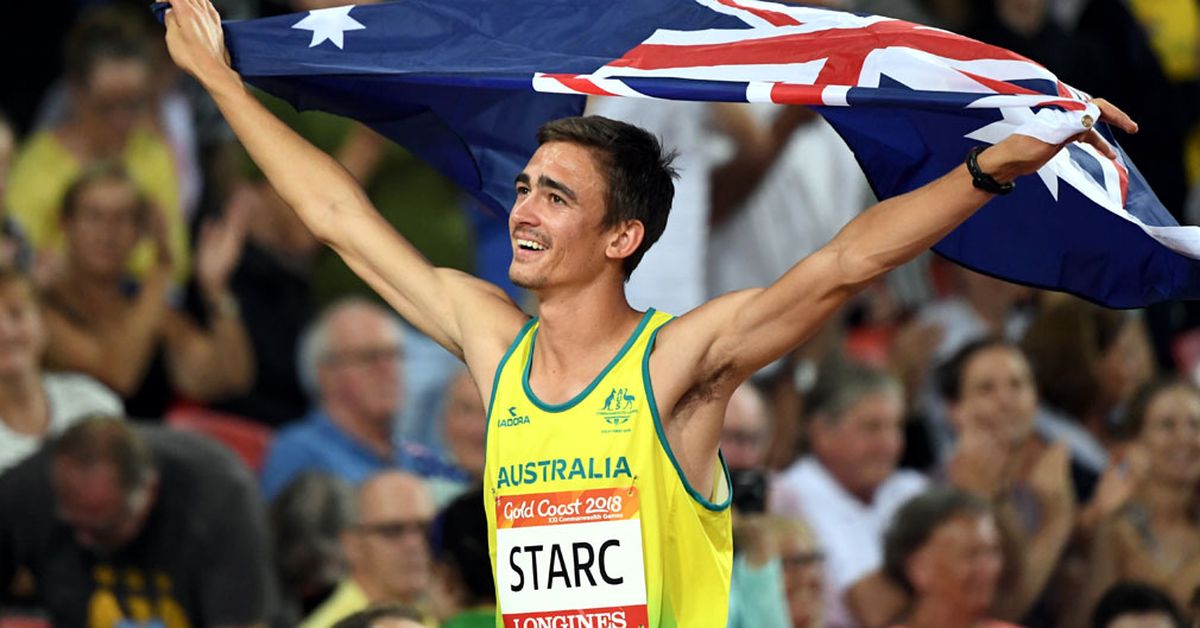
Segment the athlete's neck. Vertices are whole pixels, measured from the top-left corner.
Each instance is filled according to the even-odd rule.
[[[616,354],[629,338],[643,317],[643,313],[634,310],[622,296],[615,298],[562,298],[543,301],[539,306],[539,324],[530,379],[531,386],[542,393],[539,397],[550,403],[560,403],[571,398],[589,384]]]

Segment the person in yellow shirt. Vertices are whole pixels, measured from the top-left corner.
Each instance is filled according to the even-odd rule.
[[[208,0],[173,0],[166,15],[167,41],[173,60],[206,88],[257,165],[317,238],[331,246],[412,324],[465,362],[483,398],[490,399],[483,487],[498,600],[497,626],[596,625],[657,628],[725,626],[732,555],[729,478],[718,452],[726,405],[738,384],[809,337],[849,298],[886,272],[918,255],[992,199],[964,164],[919,190],[887,200],[857,217],[824,247],[800,262],[769,287],[725,294],[678,318],[657,311],[637,312],[625,298],[624,283],[666,226],[674,191],[671,158],[652,135],[634,126],[598,117],[568,118],[547,123],[539,132],[539,147],[514,183],[515,202],[508,217],[513,256],[508,275],[537,299],[537,317],[529,317],[497,287],[458,271],[435,268],[379,216],[353,177],[331,157],[312,146],[271,115],[249,92],[227,61],[219,15]],[[1015,134],[978,155],[977,167],[1001,183],[1034,173],[1063,147]],[[1105,119],[1132,133],[1137,126],[1115,107],[1097,100]],[[1116,154],[1096,133],[1087,130],[1076,136],[1112,158]]]
[[[420,478],[400,471],[385,471],[370,477],[357,489],[355,522],[342,533],[342,546],[349,564],[349,573],[328,598],[300,623],[300,628],[329,628],[348,616],[377,604],[399,603],[415,607],[425,606],[431,578],[431,560],[428,539],[428,529],[436,513],[432,497]]]
[[[189,261],[186,226],[181,207],[179,182],[172,152],[164,137],[150,124],[154,109],[150,57],[135,29],[109,13],[86,16],[69,33],[65,50],[66,77],[71,101],[71,117],[56,127],[36,132],[26,140],[14,161],[6,192],[6,203],[13,218],[23,226],[37,254],[39,271],[52,272],[61,258],[63,242],[58,213],[67,188],[90,164],[110,160],[120,161],[145,197],[160,211],[165,220],[170,248],[175,262],[175,283],[181,284],[188,275]],[[131,268],[139,277],[152,270],[155,260],[153,243],[141,242],[131,259]]]

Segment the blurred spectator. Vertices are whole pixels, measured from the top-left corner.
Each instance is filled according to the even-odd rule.
[[[332,628],[424,628],[420,614],[408,607],[390,604],[373,607],[353,614],[334,624]]]
[[[430,585],[430,552],[428,542],[429,528],[435,514],[434,505],[427,490],[420,479],[410,474],[396,471],[386,471],[371,477],[359,486],[354,523],[342,533],[343,548],[349,563],[349,573],[334,593],[301,624],[302,628],[327,628],[346,616],[375,604],[390,603],[424,606]]]
[[[828,123],[807,107],[758,105],[718,108],[716,115],[735,143],[749,147],[712,172],[711,232],[708,239],[707,272],[707,295],[714,296],[736,290],[766,286],[832,238],[851,219],[871,203],[872,195],[862,172],[846,144]]]
[[[158,427],[133,426],[115,418],[97,416],[78,423],[56,438],[53,444],[0,476],[0,591],[6,590],[16,567],[28,567],[36,579],[40,600],[55,626],[91,626],[157,625],[172,628],[191,626],[246,626],[263,624],[272,616],[275,604],[265,518],[260,499],[248,470],[221,446],[197,436]]]
[[[299,232],[291,230],[289,221],[295,221],[295,214],[267,187],[276,202],[263,202],[263,191],[248,185],[237,185],[225,201],[224,212],[245,215],[247,236],[243,252],[229,278],[229,289],[240,305],[242,320],[255,357],[256,371],[252,387],[244,394],[213,404],[217,410],[245,417],[275,428],[304,414],[308,406],[307,398],[299,380],[297,361],[299,338],[314,314],[311,279],[311,262],[319,245],[301,224]],[[204,303],[196,303],[194,292],[188,291],[187,309],[199,320],[204,320]]]
[[[1068,443],[1074,459],[1097,475],[1108,466],[1108,445],[1112,442],[1111,425],[1135,390],[1153,376],[1154,366],[1142,320],[1135,315],[1105,309],[1066,295],[1047,295],[1021,343],[1031,364],[1044,406],[1037,419],[1038,431],[1052,441]]]
[[[899,625],[908,628],[999,628],[1010,624],[986,619],[994,599],[1003,566],[1000,535],[993,516],[986,502],[975,496],[955,489],[935,488],[908,501],[898,511],[886,531],[884,572],[913,596],[913,602]]]
[[[318,317],[301,340],[300,358],[301,378],[319,402],[301,422],[283,429],[273,442],[261,475],[264,494],[271,500],[299,473],[309,470],[328,472],[355,486],[375,473],[391,468],[411,470],[424,477],[467,481],[465,473],[419,446],[395,436],[395,423],[404,394],[401,376],[403,329],[397,317],[381,306],[359,298],[349,298],[333,303]]]
[[[1142,581],[1163,587],[1181,608],[1187,608],[1200,590],[1200,391],[1192,384],[1176,380],[1165,380],[1145,386],[1131,402],[1123,430],[1133,440],[1124,462],[1113,471],[1119,477],[1124,476],[1126,490],[1108,501],[1092,540],[1089,592],[1086,601],[1094,600],[1115,581],[1129,579]]]
[[[826,625],[824,608],[825,590],[825,579],[824,552],[820,549],[810,528],[801,519],[783,518],[774,521],[780,558],[783,566],[784,586],[792,628],[820,628]]]
[[[967,344],[945,365],[942,392],[949,407],[950,419],[959,437],[957,446],[946,466],[946,474],[954,485],[989,500],[1006,542],[1007,577],[1002,581],[1002,593],[993,609],[998,616],[1013,619],[1025,618],[1035,626],[1056,623],[1049,615],[1055,611],[1043,605],[1029,615],[1035,604],[1041,598],[1057,568],[1075,525],[1076,493],[1072,475],[1092,485],[1096,477],[1072,462],[1065,444],[1051,445],[1036,433],[1034,421],[1037,409],[1037,395],[1030,366],[1018,346],[1001,338],[988,338]]]
[[[170,146],[180,188],[180,203],[185,224],[194,217],[200,198],[203,182],[194,121],[196,117],[193,105],[181,88],[180,71],[170,60],[160,28],[152,13],[133,2],[111,2],[84,11],[82,21],[98,25],[103,24],[123,29],[127,37],[143,48],[150,65],[150,89],[146,96],[145,111],[147,120]],[[68,85],[61,79],[46,91],[43,97],[35,130],[59,127],[71,119],[73,103]]]
[[[443,422],[450,459],[472,482],[480,482],[483,474],[486,450],[485,440],[487,423],[486,410],[478,389],[466,368],[461,368],[450,382],[445,391],[443,406]]]
[[[197,282],[211,314],[209,328],[203,328],[167,303],[173,261],[152,208],[146,204],[120,165],[103,161],[85,170],[64,196],[61,221],[67,249],[62,273],[47,286],[45,300],[50,337],[49,363],[57,367],[89,373],[122,395],[130,416],[157,419],[165,414],[175,392],[195,401],[210,401],[245,390],[253,379],[253,358],[236,300],[228,292],[228,278],[244,241],[244,216],[236,212],[203,227],[197,252]],[[148,228],[158,251],[158,265],[139,282],[131,281],[125,270],[132,249]]]
[[[882,372],[859,365],[850,364],[825,371],[812,396],[812,410],[807,422],[812,450],[775,479],[771,492],[772,511],[785,515],[801,517],[810,524],[819,543],[826,551],[826,608],[830,626],[855,625],[843,599],[845,589],[883,564],[882,532],[893,513],[905,501],[925,488],[927,480],[916,472],[896,468],[904,444],[903,417],[905,403],[900,384]]]
[[[1160,589],[1143,583],[1127,581],[1115,584],[1104,594],[1093,611],[1091,622],[1091,628],[1188,628],[1179,610],[1169,596]]]
[[[85,375],[44,373],[40,367],[47,339],[42,309],[30,279],[16,270],[0,266],[0,473],[36,451],[44,438],[55,436],[86,415],[99,414],[123,415],[122,402],[110,391]]]
[[[735,551],[732,573],[728,624],[729,628],[750,627],[770,628],[790,626],[778,536],[771,517],[766,514],[767,481],[763,466],[770,427],[765,401],[752,383],[744,382],[733,392],[727,405],[720,446],[732,482],[732,522]]]
[[[6,196],[6,189],[9,171],[16,146],[16,137],[14,129],[8,119],[0,111],[0,267],[13,266],[26,270],[30,269],[32,261],[31,252],[23,231],[19,225],[7,211]]]
[[[460,495],[441,511],[434,523],[432,532],[433,572],[432,598],[435,614],[441,622],[441,628],[493,628],[496,624],[496,595],[489,553],[489,543],[483,492],[479,489]]]
[[[63,241],[59,211],[69,187],[87,167],[101,161],[114,160],[123,164],[142,195],[163,215],[163,241],[174,259],[173,278],[180,285],[190,268],[186,228],[181,208],[180,185],[171,148],[154,126],[148,108],[153,102],[153,62],[135,25],[131,25],[123,15],[101,10],[82,17],[72,30],[65,47],[65,73],[71,96],[71,117],[58,126],[34,133],[24,144],[15,161],[7,191],[7,203],[11,212],[27,231],[38,255],[39,274],[52,275],[59,263]],[[130,267],[141,277],[157,270],[155,243],[144,242],[131,253]]]
[[[307,615],[329,596],[346,574],[347,566],[340,540],[341,535],[354,519],[354,491],[339,478],[319,472],[307,472],[300,475],[270,503],[269,513],[274,542],[275,566],[282,585],[283,612],[289,626],[297,624],[300,618]]]
[[[913,320],[898,331],[890,358],[891,369],[901,378],[914,407],[925,442],[909,443],[919,448],[927,444],[933,453],[932,460],[917,460],[907,457],[905,462],[924,468],[944,463],[953,449],[955,437],[953,428],[947,419],[944,403],[937,393],[937,384],[930,376],[967,343],[985,337],[999,337],[1015,341],[1021,338],[1030,324],[1030,312],[1020,307],[1033,294],[1030,288],[996,279],[955,265],[943,264],[949,270],[953,292],[922,306]]]

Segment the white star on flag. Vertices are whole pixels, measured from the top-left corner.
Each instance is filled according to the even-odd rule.
[[[307,30],[312,31],[312,38],[309,48],[314,47],[327,40],[330,41],[340,49],[344,49],[344,32],[352,30],[362,30],[366,27],[348,15],[356,5],[350,5],[325,9],[313,10],[300,21],[292,26],[293,29]]]

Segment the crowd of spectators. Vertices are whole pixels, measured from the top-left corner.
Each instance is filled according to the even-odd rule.
[[[482,489],[487,406],[461,364],[404,323],[301,224],[244,154],[200,90],[174,69],[146,3],[129,0],[66,0],[28,4],[29,16],[0,25],[0,56],[11,69],[0,92],[0,627],[17,626],[495,626],[495,604]],[[798,351],[763,370],[731,397],[721,441],[734,493],[734,559],[729,625],[742,628],[1200,626],[1200,306],[1177,301],[1124,312],[986,277],[928,255],[873,284]],[[595,99],[588,111],[644,125],[682,153],[682,174],[667,232],[628,282],[631,304],[682,314],[719,293],[766,284],[818,247],[873,201],[870,188],[834,129],[808,108]],[[1200,3],[1195,0],[815,0],[809,4],[900,17],[954,30],[1032,57],[1078,88],[1113,100],[1142,123],[1140,135],[1120,140],[1170,212],[1186,223],[1200,220]],[[356,122],[318,112],[299,113],[265,93],[264,104],[353,173],[384,216],[433,262],[494,280],[520,303],[524,295],[505,279],[511,249],[505,219],[482,208],[409,153]],[[224,16],[242,18],[328,8],[338,0],[217,0]]]

